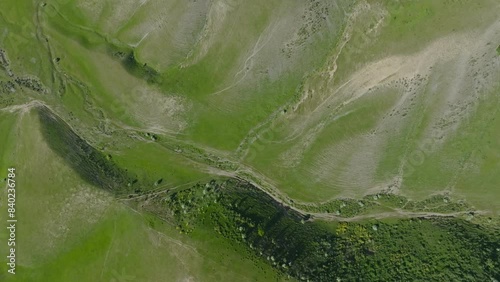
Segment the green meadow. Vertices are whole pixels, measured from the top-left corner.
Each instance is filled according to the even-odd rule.
[[[2,261],[1,281],[308,281],[356,280],[357,269],[363,279],[374,281],[413,277],[441,279],[498,279],[498,234],[500,147],[499,101],[500,93],[500,4],[494,0],[356,0],[287,0],[142,1],[4,0],[0,10],[0,180],[7,187],[7,168],[17,168],[17,275],[11,277]],[[0,222],[7,221],[7,189],[0,192]],[[7,232],[0,232],[0,253],[7,253]],[[453,264],[453,255],[473,260],[473,268],[461,260]],[[416,259],[407,257],[411,248],[419,249]],[[426,264],[439,258],[444,262],[435,267]],[[408,235],[410,248],[400,251]],[[448,256],[441,242],[455,252]],[[398,236],[394,244],[389,243],[392,232]],[[485,249],[476,255],[470,246]],[[376,272],[390,265],[377,279]],[[419,234],[415,222],[424,226]]]

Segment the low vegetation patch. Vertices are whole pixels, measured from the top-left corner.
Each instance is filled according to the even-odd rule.
[[[330,223],[312,220],[310,216],[300,214],[276,202],[266,194],[246,182],[231,180],[213,181],[167,195],[149,198],[147,204],[154,206],[159,215],[175,224],[180,232],[189,234],[197,228],[205,228],[213,231],[215,236],[221,236],[235,243],[247,246],[249,252],[265,260],[281,272],[303,281],[335,281],[339,279],[347,281],[390,281],[396,279],[407,281],[418,279],[426,280],[457,281],[485,281],[500,278],[500,235],[497,229],[485,229],[480,226],[460,219],[450,218],[422,218],[391,221],[346,222]]]
[[[59,155],[85,180],[91,184],[117,194],[125,193],[129,190],[133,189],[134,184],[137,182],[135,177],[127,171],[116,166],[110,157],[103,154],[90,145],[73,131],[69,126],[46,107],[39,107],[38,112],[41,123],[43,136],[51,148]]]

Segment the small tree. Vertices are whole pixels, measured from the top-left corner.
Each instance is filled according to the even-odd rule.
[[[258,235],[262,237],[263,235],[264,237],[265,232],[261,225],[259,225],[258,228]]]

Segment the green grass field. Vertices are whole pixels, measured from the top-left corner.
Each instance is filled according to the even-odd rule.
[[[1,170],[6,172],[8,167],[15,167],[17,172],[17,252],[18,262],[15,279],[6,275],[6,266],[2,264],[2,281],[119,281],[123,279],[147,281],[160,281],[164,279],[171,281],[197,280],[216,281],[267,281],[276,279],[272,269],[262,262],[255,262],[238,254],[242,251],[225,241],[216,238],[209,239],[202,233],[192,238],[183,237],[173,226],[147,214],[141,214],[118,201],[109,193],[102,191],[82,180],[49,146],[41,133],[39,120],[35,110],[28,110],[22,113],[1,113],[2,119],[1,129],[5,137],[2,141],[2,153],[9,152],[2,156]],[[0,252],[7,253],[7,245],[2,245]],[[2,208],[7,195],[2,191]],[[6,233],[2,231],[0,239],[7,240]],[[1,221],[6,222],[6,214],[2,213]]]
[[[239,225],[227,218],[245,216],[249,210],[234,211],[235,206],[214,202],[215,215],[224,218],[200,225],[188,235],[180,232],[202,209],[171,217],[172,207],[155,199],[165,199],[215,180],[223,182],[231,179],[250,183],[278,203],[332,231],[342,221],[358,221],[364,228],[376,220],[412,228],[405,218],[452,217],[473,222],[467,234],[475,234],[474,228],[493,230],[500,213],[499,191],[500,147],[499,101],[500,93],[500,6],[497,0],[356,0],[297,0],[101,1],[87,0],[21,1],[5,0],[0,11],[0,180],[13,165],[18,173],[18,275],[11,281],[268,281],[301,279],[302,272],[291,272],[230,237],[215,232],[226,228],[231,235]],[[429,222],[425,232],[459,232],[456,228],[438,221]],[[0,232],[0,253],[7,253],[7,233]],[[2,190],[0,208],[6,210],[6,190]],[[366,263],[389,263],[355,256]],[[179,205],[190,206],[195,198],[182,200]],[[0,222],[5,222],[7,214],[0,209]],[[497,275],[486,268],[480,275]],[[4,263],[0,280],[7,279]],[[273,246],[279,254],[285,246]]]

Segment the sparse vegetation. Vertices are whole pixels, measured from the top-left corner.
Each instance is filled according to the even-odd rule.
[[[39,107],[38,111],[42,128],[42,132],[46,141],[51,147],[56,152],[65,160],[67,164],[80,174],[80,176],[91,184],[110,191],[118,195],[127,193],[127,183],[132,183],[136,176],[131,175],[125,170],[117,167],[112,161],[110,156],[105,156],[100,152],[95,149],[84,140],[79,137],[69,126],[46,107]]]

